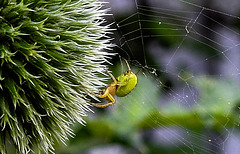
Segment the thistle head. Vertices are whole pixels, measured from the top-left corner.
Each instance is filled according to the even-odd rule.
[[[82,116],[86,116],[86,113],[89,109],[85,99],[84,89],[93,91],[103,85],[102,80],[98,75],[105,69],[104,63],[110,54],[102,50],[110,47],[109,39],[105,36],[109,31],[109,27],[103,25],[105,21],[104,17],[106,10],[100,9],[103,3],[96,0],[51,0],[47,1],[43,0],[0,0],[0,102],[0,153],[6,153],[6,142],[9,141],[14,145],[19,153],[27,153],[34,149],[36,153],[53,151],[53,144],[55,140],[65,142],[72,133],[70,125],[77,121],[84,124]]]

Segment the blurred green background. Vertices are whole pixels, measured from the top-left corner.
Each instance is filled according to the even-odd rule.
[[[113,153],[129,154],[148,153],[154,154],[159,153],[222,153],[222,148],[217,139],[221,136],[222,140],[227,139],[228,135],[232,135],[231,128],[237,128],[239,123],[239,111],[238,107],[240,102],[239,87],[233,80],[219,80],[209,77],[202,77],[194,80],[191,84],[197,88],[200,94],[198,99],[191,107],[187,106],[183,106],[176,102],[171,102],[161,105],[158,103],[163,93],[160,89],[159,83],[149,74],[145,76],[141,74],[138,77],[138,83],[136,87],[130,94],[125,97],[120,98],[116,98],[117,103],[113,106],[103,109],[94,108],[94,112],[85,118],[86,122],[86,126],[77,125],[73,128],[76,135],[73,139],[72,137],[67,145],[58,145],[56,148],[56,153],[61,154],[96,153],[96,154]]]

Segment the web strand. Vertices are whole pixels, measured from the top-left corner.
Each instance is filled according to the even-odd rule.
[[[237,134],[235,131],[239,129],[239,110],[239,88],[240,78],[239,65],[240,67],[239,56],[240,36],[239,29],[240,17],[236,14],[227,13],[218,9],[212,9],[203,3],[197,4],[182,0],[174,0],[168,1],[168,5],[160,1],[155,2],[150,0],[144,4],[139,0],[131,0],[136,11],[129,14],[124,12],[120,20],[113,15],[113,19],[116,25],[119,36],[116,47],[125,53],[119,56],[128,60],[130,65],[137,70],[142,69],[138,74],[139,78],[139,88],[143,87],[143,92],[134,98],[143,96],[143,100],[139,100],[134,108],[130,108],[124,100],[121,106],[133,117],[137,119],[139,115],[135,113],[134,109],[143,111],[149,108],[160,112],[148,113],[145,114],[149,119],[144,122],[153,132],[157,136],[164,138],[160,142],[169,143],[183,153],[217,153],[227,153],[229,150],[228,144],[230,139]],[[152,101],[152,90],[157,88],[158,96],[157,102]],[[148,80],[153,81],[150,88],[145,83],[141,83],[141,78],[145,82]],[[177,140],[167,138],[171,135]]]

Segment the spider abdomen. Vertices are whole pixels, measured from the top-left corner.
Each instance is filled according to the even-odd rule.
[[[130,75],[129,73],[123,73],[122,75],[118,76],[118,78],[117,79],[120,84],[120,86],[119,84],[116,91],[116,95],[119,97],[123,97],[130,93],[135,87],[137,83],[137,76],[133,73],[131,71]],[[125,84],[126,85],[121,85],[121,83]]]

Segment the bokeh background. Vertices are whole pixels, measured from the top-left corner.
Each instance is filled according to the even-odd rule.
[[[195,0],[191,1],[169,0],[107,0],[106,7],[111,8],[110,15],[106,17],[108,24],[112,23],[113,33],[109,36],[113,37],[113,43],[117,45],[112,52],[118,53],[111,61],[109,68],[116,77],[127,70],[122,58],[127,59],[134,73],[142,69],[138,76],[138,85],[130,94],[122,98],[116,98],[117,104],[104,109],[93,108],[94,112],[85,117],[86,127],[78,124],[73,127],[76,136],[70,139],[67,145],[56,144],[56,154],[141,154],[200,153],[235,154],[240,153],[239,112],[240,97],[239,82],[240,54],[239,50],[240,36],[239,31],[240,17],[240,1],[236,0],[221,1],[217,0]],[[106,83],[111,83],[110,78]]]

